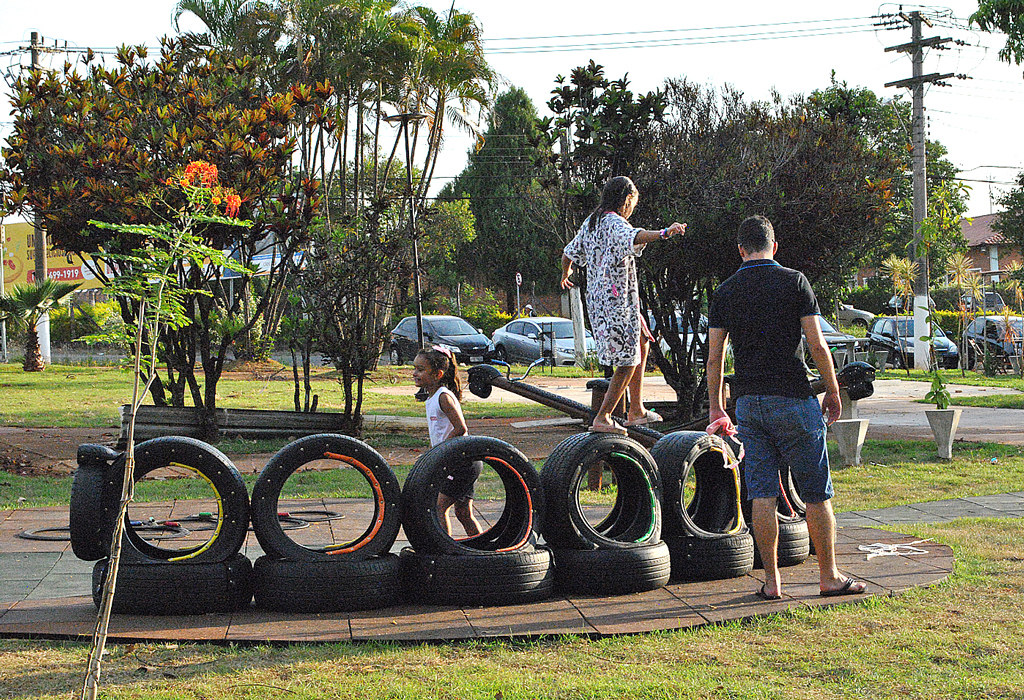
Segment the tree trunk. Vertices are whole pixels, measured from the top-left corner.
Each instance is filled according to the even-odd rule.
[[[23,371],[28,372],[42,372],[45,368],[38,339],[37,329],[34,323],[26,329],[26,335],[25,356],[23,360]]]

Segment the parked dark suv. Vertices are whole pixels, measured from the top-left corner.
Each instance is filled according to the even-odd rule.
[[[868,334],[868,350],[888,350],[888,362],[898,369],[913,366],[914,346],[913,317],[878,317],[874,322]],[[936,359],[940,367],[951,369],[958,367],[959,361],[959,353],[955,344],[947,338],[940,327],[932,326],[936,337],[935,349]]]
[[[462,318],[454,316],[430,315],[423,317],[424,342],[428,345],[446,347],[452,351],[460,364],[480,364],[490,358],[493,348],[488,338]],[[412,360],[419,348],[416,317],[411,315],[401,320],[391,332],[389,355],[390,363],[396,365]]]
[[[1022,339],[1024,339],[1024,319],[1020,316],[1009,316],[1010,332],[1007,332],[1006,317],[990,315],[977,318],[969,324],[965,332],[965,338],[968,343],[968,368],[973,369],[983,360],[986,346],[989,352],[1004,369],[1010,367],[1010,356],[1020,357],[1022,353]]]

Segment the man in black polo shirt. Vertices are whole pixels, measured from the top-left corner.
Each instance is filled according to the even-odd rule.
[[[757,595],[773,601],[781,596],[781,582],[777,564],[778,525],[776,511],[781,466],[788,465],[807,506],[807,524],[819,563],[821,596],[864,593],[865,583],[841,576],[834,562],[835,520],[830,501],[833,495],[825,440],[826,426],[839,418],[841,410],[838,382],[818,321],[819,309],[810,284],[801,272],[780,266],[773,258],[778,248],[771,223],[760,215],[742,221],[736,241],[744,264],[714,292],[709,313],[709,356],[707,369],[711,425],[732,434],[736,431],[724,409],[723,393],[724,349],[727,338],[732,339],[735,373],[731,388],[736,404],[739,438],[745,447],[744,474],[752,508],[752,526],[767,579]],[[828,389],[820,407],[808,380],[800,334],[806,335],[813,359]]]

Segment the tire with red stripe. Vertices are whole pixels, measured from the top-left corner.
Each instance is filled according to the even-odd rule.
[[[397,538],[401,522],[399,507],[401,494],[397,477],[381,455],[366,443],[348,436],[337,434],[319,434],[302,438],[291,443],[274,455],[261,472],[254,486],[251,501],[251,518],[255,534],[265,553],[273,557],[295,561],[359,561],[388,553]],[[318,545],[302,544],[290,538],[282,526],[279,516],[279,500],[286,481],[304,465],[325,460],[336,463],[339,468],[355,468],[369,484],[374,508],[370,523],[363,532],[349,542]]]
[[[544,506],[539,477],[531,462],[518,449],[498,439],[482,436],[463,436],[443,442],[422,455],[412,467],[403,487],[402,496],[402,524],[406,537],[418,554],[485,554],[516,551],[534,546]],[[505,508],[492,527],[474,537],[456,540],[448,534],[437,510],[437,497],[451,469],[463,466],[481,460],[497,474],[505,489]]]

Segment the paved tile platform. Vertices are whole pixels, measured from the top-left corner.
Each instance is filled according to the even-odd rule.
[[[288,614],[249,609],[239,613],[173,617],[114,615],[109,634],[113,641],[168,640],[253,643],[258,642],[286,643],[378,640],[417,641],[504,637],[533,637],[556,634],[606,635],[686,628],[734,619],[745,619],[799,607],[815,607],[854,602],[876,595],[893,595],[910,588],[935,584],[952,573],[953,559],[951,548],[931,542],[920,545],[926,554],[869,557],[860,545],[909,543],[915,538],[878,528],[899,523],[947,521],[959,517],[1024,517],[1024,492],[959,499],[838,515],[837,558],[841,572],[869,583],[864,595],[830,598],[818,597],[816,559],[782,570],[784,598],[768,603],[754,595],[764,580],[760,569],[740,578],[707,582],[675,583],[648,593],[614,596],[561,596],[529,605],[466,608],[408,605],[355,613],[319,614]],[[0,637],[88,640],[95,624],[96,610],[89,593],[93,562],[78,561],[66,540],[27,540],[16,536],[25,530],[66,526],[67,510],[53,508],[0,511]],[[202,509],[194,501],[145,505],[146,509],[171,514]],[[242,552],[253,561],[262,554],[251,532]],[[349,526],[361,532],[360,517],[352,517],[351,524],[333,525],[342,537]],[[480,518],[490,520],[497,515],[483,503]],[[407,543],[398,541],[395,550]]]

